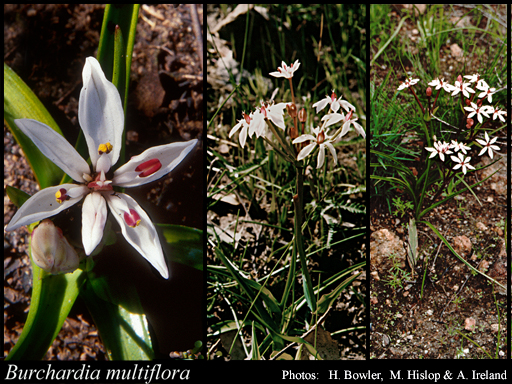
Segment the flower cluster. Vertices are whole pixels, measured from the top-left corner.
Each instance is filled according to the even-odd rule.
[[[114,84],[107,80],[98,61],[92,57],[88,57],[83,70],[83,87],[80,93],[78,112],[78,119],[86,140],[92,166],[88,164],[65,138],[43,123],[29,119],[16,119],[15,123],[23,133],[29,137],[43,154],[52,161],[76,182],[46,188],[36,193],[23,204],[6,227],[7,232],[55,215],[82,201],[82,241],[86,255],[90,255],[101,242],[108,214],[107,205],[118,223],[126,240],[167,279],[169,274],[156,229],[146,213],[133,198],[126,194],[113,191],[114,186],[125,188],[140,186],[161,178],[178,165],[196,145],[197,139],[152,147],[141,154],[133,157],[126,163],[113,172],[111,168],[119,159],[121,150],[124,125],[124,113],[119,93]]]
[[[357,122],[358,118],[354,113],[355,107],[347,101],[337,96],[334,89],[330,95],[312,105],[318,113],[329,105],[328,113],[321,120],[321,126],[309,128],[311,133],[299,136],[291,134],[292,144],[299,144],[310,142],[301,149],[296,158],[299,162],[314,153],[315,147],[319,148],[317,163],[317,168],[321,168],[324,164],[326,147],[330,151],[334,159],[335,164],[337,164],[337,156],[334,146],[349,130],[352,125],[357,133],[365,138],[365,132],[362,126]],[[248,137],[252,138],[253,136],[266,138],[268,132],[267,128],[271,123],[285,132],[284,112],[286,108],[296,123],[297,111],[294,99],[290,102],[276,103],[272,101],[266,103],[262,101],[260,106],[248,114],[243,112],[242,117],[229,133],[229,137],[239,130],[239,140],[241,147],[244,147]],[[277,72],[270,72],[271,76],[289,78],[290,84],[295,71],[299,68],[301,62],[297,60],[288,67],[283,61]],[[303,126],[306,120],[304,108],[298,114]],[[331,136],[328,131],[340,122],[342,126],[337,128]],[[292,89],[292,99],[294,98]]]
[[[437,97],[442,89],[454,96],[459,94],[467,99],[461,99],[464,103],[464,109],[466,112],[466,127],[470,130],[470,134],[466,137],[469,142],[475,141],[483,147],[478,156],[481,156],[487,151],[490,158],[493,159],[493,151],[498,151],[501,149],[495,144],[497,137],[490,139],[486,131],[484,140],[475,137],[477,133],[474,129],[475,115],[480,128],[484,122],[484,118],[496,120],[498,117],[503,123],[507,112],[491,105],[483,105],[484,100],[492,104],[492,96],[496,93],[496,89],[489,86],[485,80],[481,78],[479,74],[458,76],[453,86],[442,79],[437,78],[428,83],[429,87],[434,87],[438,92]],[[469,164],[471,157],[464,156],[471,147],[462,142],[458,142],[454,140],[449,143],[442,141],[437,141],[434,135],[434,146],[424,148],[431,153],[430,159],[439,154],[439,159],[444,162],[445,156],[459,151],[458,156],[450,156],[450,159],[456,163],[453,169],[457,169],[461,168],[464,174],[470,169],[476,169]],[[423,110],[423,107],[417,98],[412,86],[418,83],[419,79],[408,78],[398,87],[398,91],[409,88],[413,94]],[[435,111],[435,106],[437,96],[431,109],[429,104],[429,111]],[[431,88],[427,88],[427,96],[430,97],[432,93]],[[480,91],[478,95],[476,90]]]

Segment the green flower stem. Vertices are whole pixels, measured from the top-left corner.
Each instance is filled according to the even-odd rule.
[[[422,111],[423,116],[425,113],[425,111],[423,106],[419,100],[412,86],[410,86],[408,87],[410,91],[411,91],[415,98]]]
[[[293,148],[289,145],[284,137],[279,130],[276,129],[276,128],[270,119],[266,119],[267,126],[269,127],[273,134],[277,139],[278,140],[280,145],[281,145],[282,151],[279,151],[275,145],[271,144],[274,148],[280,152],[284,152],[286,160],[289,161],[294,162],[295,160],[295,153]]]
[[[295,242],[296,248],[301,264],[302,273],[304,281],[304,291],[309,308],[313,313],[316,309],[316,300],[312,284],[310,275],[307,268],[306,256],[303,247],[302,225],[303,213],[303,168],[299,166],[296,166],[297,176],[296,182],[297,190],[297,194],[293,197],[295,212],[294,220]]]

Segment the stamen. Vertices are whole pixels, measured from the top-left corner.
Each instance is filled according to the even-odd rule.
[[[323,143],[325,139],[325,135],[323,131],[323,130],[318,134],[317,139],[317,144],[319,145]]]
[[[67,195],[67,190],[63,188],[60,188],[55,194],[56,199],[59,204],[63,203],[65,201],[70,199],[70,197],[71,196]]]
[[[154,158],[156,159],[151,159],[141,164],[135,168],[136,173],[137,172],[142,172],[137,176],[142,177],[146,177],[153,174],[158,171],[161,167],[162,166],[161,162],[158,159]]]
[[[106,144],[100,144],[98,148],[98,154],[100,155],[104,153],[109,153],[112,151],[113,147],[108,141]]]
[[[134,228],[140,224],[141,220],[140,216],[138,214],[135,210],[131,209],[130,208],[129,212],[125,212],[124,215],[124,219],[127,225],[133,228]]]

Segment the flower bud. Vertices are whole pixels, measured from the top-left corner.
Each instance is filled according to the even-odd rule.
[[[468,106],[470,106],[471,102],[469,99],[465,99],[465,104]]]
[[[291,103],[286,105],[287,110],[290,117],[295,118],[297,115],[297,108],[295,104]]]
[[[306,108],[302,108],[299,112],[298,114],[298,118],[301,123],[305,123],[307,119],[307,113],[305,109]]]
[[[474,122],[475,121],[471,118],[468,118],[467,121],[466,127],[469,129],[473,126]]]
[[[433,88],[429,87],[426,89],[426,93],[427,97],[430,97],[432,94],[432,89]]]
[[[34,263],[42,269],[49,273],[53,274],[68,273],[72,272],[78,268],[80,260],[76,252],[63,235],[61,229],[55,226],[51,220],[45,218],[32,233],[31,238],[31,253]]]
[[[460,83],[462,83],[462,77],[460,74],[457,78],[457,81]]]

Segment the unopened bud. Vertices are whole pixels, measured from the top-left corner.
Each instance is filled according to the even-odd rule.
[[[286,105],[287,110],[290,117],[295,118],[297,115],[297,108],[295,104],[291,103]]]
[[[460,74],[457,78],[457,81],[460,83],[462,83],[462,77]]]
[[[470,106],[471,103],[469,99],[465,99],[465,102],[467,106]]]
[[[467,121],[466,127],[469,129],[473,126],[474,122],[474,120],[470,118],[468,118]]]
[[[298,114],[298,118],[301,123],[305,123],[307,119],[307,113],[305,109],[306,108],[302,108],[299,112]]]
[[[432,89],[433,88],[429,87],[426,89],[426,93],[427,97],[430,97],[432,94]]]
[[[45,218],[32,233],[31,238],[31,252],[32,258],[35,264],[45,271],[51,274],[71,273],[77,269],[80,261],[79,256],[63,235],[61,229],[55,226],[51,220]]]

